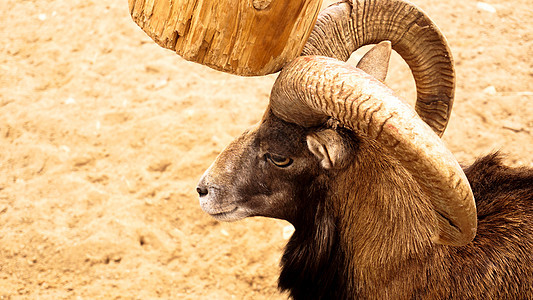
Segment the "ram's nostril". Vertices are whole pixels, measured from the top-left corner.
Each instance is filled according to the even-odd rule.
[[[206,196],[208,194],[208,190],[207,188],[198,186],[196,190],[198,193],[200,197]]]

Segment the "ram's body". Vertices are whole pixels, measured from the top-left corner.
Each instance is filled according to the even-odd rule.
[[[478,211],[478,228],[476,238],[464,247],[454,247],[420,242],[420,235],[429,234],[428,229],[429,220],[424,220],[424,212],[431,210],[420,203],[425,201],[414,201],[416,187],[392,165],[384,161],[381,153],[363,144],[369,142],[359,140],[355,149],[355,161],[345,172],[322,174],[315,178],[328,177],[324,182],[292,182],[303,191],[295,202],[302,203],[299,207],[301,216],[313,216],[296,222],[297,231],[289,242],[283,257],[280,287],[289,291],[295,299],[533,299],[533,169],[514,169],[503,165],[498,155],[491,155],[481,159],[465,170],[473,189]]]

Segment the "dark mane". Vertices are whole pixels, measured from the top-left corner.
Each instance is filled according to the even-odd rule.
[[[479,159],[469,167],[464,169],[466,175],[471,185],[475,197],[478,210],[478,220],[482,222],[491,220],[491,216],[505,212],[513,214],[511,215],[521,214],[531,216],[533,215],[533,169],[524,167],[519,167],[515,168],[506,166],[503,163],[502,154],[495,153]]]
[[[317,210],[310,217],[308,224],[301,224],[302,228],[297,228],[287,245],[281,261],[282,270],[278,282],[279,288],[284,291],[288,291],[293,299],[347,299],[346,290],[338,287],[347,285],[343,271],[345,263],[344,254],[340,249],[335,247],[340,244],[336,227],[336,222],[330,214],[326,212],[325,203],[320,203]],[[314,233],[308,232],[313,227]]]

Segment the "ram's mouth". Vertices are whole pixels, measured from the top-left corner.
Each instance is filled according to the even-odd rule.
[[[227,211],[220,212],[214,213],[210,213],[210,215],[216,219],[221,218],[223,218],[227,216],[232,214],[232,213],[236,212],[239,207],[235,206],[234,208]]]
[[[241,220],[245,218],[250,216],[250,214],[244,208],[237,206],[235,206],[235,207],[229,210],[221,212],[213,213],[209,213],[209,215],[217,220],[217,221],[230,222]]]

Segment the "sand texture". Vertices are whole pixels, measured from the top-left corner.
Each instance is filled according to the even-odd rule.
[[[130,18],[127,1],[60,0],[2,0],[0,7],[0,194],[0,299],[286,299],[277,290],[278,265],[286,240],[287,222],[262,218],[253,218],[233,223],[218,223],[200,209],[195,188],[199,177],[224,147],[244,130],[261,119],[276,74],[263,77],[246,78],[229,75],[186,61],[154,43]],[[533,2],[529,0],[491,0],[484,6],[475,1],[416,0],[417,4],[431,16],[447,37],[456,62],[457,82],[455,106],[443,140],[462,164],[469,164],[477,157],[499,150],[508,155],[506,161],[513,165],[533,166]],[[405,64],[395,55],[387,82],[400,96],[412,103],[415,96],[413,81]]]

